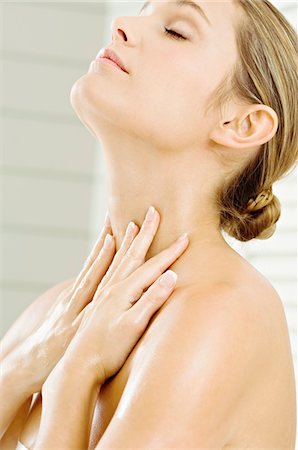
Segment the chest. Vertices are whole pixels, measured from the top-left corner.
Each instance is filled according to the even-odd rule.
[[[121,398],[129,377],[137,351],[139,345],[138,343],[119,372],[113,377],[108,380],[102,387],[95,406],[91,429],[90,433],[89,450],[94,449],[104,433],[110,422],[116,410]]]
[[[231,442],[223,448],[227,450],[235,450],[241,448],[253,448],[264,447],[265,444],[276,446],[278,441],[281,447],[285,445],[285,439],[294,439],[295,431],[295,395],[291,373],[284,372],[282,379],[287,384],[277,385],[273,379],[268,381],[253,398],[247,399],[243,404],[243,409],[239,412],[237,430]],[[127,382],[137,351],[137,346],[117,375],[109,380],[102,388],[95,407],[90,436],[89,450],[94,449],[104,433],[116,410]],[[28,448],[33,448],[39,428],[42,404],[40,395],[32,408],[20,439]]]
[[[90,441],[89,450],[93,449],[101,438],[114,414],[120,400],[130,374],[134,362],[136,358],[137,351],[142,342],[143,338],[141,338],[118,373],[113,377],[111,378],[101,387],[100,394],[96,402],[90,434]],[[19,438],[19,439],[27,448],[31,449],[34,447],[39,429],[42,410],[42,398],[40,394],[36,396],[36,397],[32,405],[24,427]]]
[[[291,448],[291,444],[295,439],[295,384],[291,356],[290,347],[286,345],[288,337],[281,334],[280,339],[286,344],[279,349],[273,348],[276,360],[275,368],[270,375],[259,384],[257,391],[246,396],[241,403],[241,409],[237,415],[237,422],[230,441],[223,449],[227,450],[236,450],[248,448],[261,448],[271,447],[279,448],[286,447]],[[149,352],[156,336],[163,331],[158,329],[159,325],[155,322],[154,330],[145,333],[136,345],[119,372],[102,386],[100,393],[95,406],[93,419],[90,434],[89,450],[94,449],[104,433],[117,409],[128,380],[133,374],[134,365],[138,363],[140,355],[144,351]],[[26,423],[20,437],[21,442],[30,449],[34,447],[40,423],[42,403],[41,397],[38,396],[30,412]]]

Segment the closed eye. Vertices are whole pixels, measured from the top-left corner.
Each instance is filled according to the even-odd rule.
[[[180,39],[182,40],[186,40],[187,38],[173,30],[168,29],[165,27],[164,26],[165,34],[166,34],[171,36],[172,38],[180,40]]]

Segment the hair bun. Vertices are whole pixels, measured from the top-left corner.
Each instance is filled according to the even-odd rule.
[[[251,198],[248,202],[246,206],[246,212],[254,212],[260,210],[269,205],[272,201],[274,197],[273,191],[272,190],[272,186],[268,189],[264,190],[259,194],[258,194],[256,198]]]
[[[240,241],[245,242],[254,239],[267,239],[273,235],[276,229],[276,224],[281,215],[281,205],[279,199],[272,193],[272,186],[268,189],[264,190],[254,198],[250,198],[245,209],[234,204],[236,202],[227,195],[223,197],[221,211],[221,227],[231,236]]]

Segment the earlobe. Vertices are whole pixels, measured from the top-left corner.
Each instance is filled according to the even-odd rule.
[[[243,148],[259,146],[271,140],[276,133],[278,126],[278,118],[276,113],[270,106],[255,104],[257,105],[251,105],[245,109],[239,117],[239,115],[232,120],[221,122],[210,134],[210,139],[216,143],[226,147],[235,148]]]

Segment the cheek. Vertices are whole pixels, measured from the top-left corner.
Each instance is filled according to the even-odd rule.
[[[198,139],[198,134],[200,130],[199,124],[202,118],[201,99],[203,92],[200,88],[200,84],[198,79],[190,76],[189,72],[180,72],[180,76],[173,76],[173,72],[169,71],[169,66],[166,68],[154,69],[147,78],[138,84],[138,88],[134,97],[134,111],[131,117],[135,117],[135,125],[142,137],[149,139],[159,145],[162,143],[163,147],[167,147],[172,150],[178,147],[185,147],[191,142]]]
[[[146,77],[139,74],[136,91],[140,102],[137,106],[141,112],[144,108],[149,115],[158,115],[162,117],[163,124],[168,122],[170,126],[175,126],[181,122],[189,122],[188,118],[193,116],[201,110],[200,106],[204,104],[206,93],[209,89],[210,81],[206,71],[200,70],[200,64],[191,62],[190,58],[182,57],[178,57],[173,51],[173,55],[169,54],[167,59],[160,59],[152,68],[148,69]]]
[[[198,55],[195,59],[192,52],[178,52],[174,49],[156,57],[147,58],[154,62],[141,67],[136,79],[135,111],[140,113],[138,121],[143,130],[147,129],[148,134],[151,138],[155,137],[157,142],[163,141],[173,148],[188,145],[204,138],[201,124],[204,120],[204,108],[210,92],[216,87],[222,76],[222,68],[217,49],[204,43],[204,48],[198,49]]]
[[[186,43],[184,51],[182,46],[178,51],[173,47],[179,45],[183,46],[183,43],[177,44],[172,47],[167,47],[167,52],[158,53],[158,57],[150,58],[154,63],[150,64],[146,71],[139,74],[140,84],[147,101],[157,103],[159,108],[170,110],[174,108],[183,111],[187,108],[192,110],[197,107],[199,101],[202,105],[214,85],[215,85],[218,71],[215,71],[216,61],[216,56],[212,50],[205,45],[197,49],[197,56],[193,49],[189,50]]]

